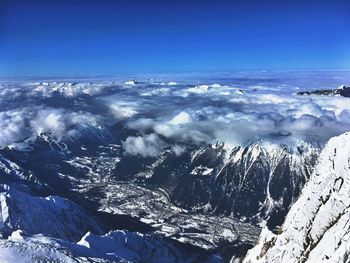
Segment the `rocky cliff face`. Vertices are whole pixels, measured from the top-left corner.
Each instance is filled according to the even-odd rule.
[[[137,178],[146,177],[145,181],[152,185],[157,185],[167,190],[174,203],[181,207],[218,215],[235,216],[253,221],[267,220],[270,227],[274,227],[282,222],[290,206],[296,199],[312,171],[319,152],[318,147],[310,144],[299,145],[298,151],[282,145],[267,145],[260,141],[255,141],[244,147],[239,146],[229,150],[225,149],[224,144],[208,145],[179,156],[170,153],[166,153],[144,171],[138,173]]]
[[[273,234],[266,227],[261,234],[258,243],[248,254],[244,260],[244,262],[348,262],[350,258],[350,227],[349,223],[350,213],[350,133],[346,133],[330,140],[322,152],[317,165],[309,181],[303,190],[301,195],[292,207],[287,216],[285,221],[278,234]]]

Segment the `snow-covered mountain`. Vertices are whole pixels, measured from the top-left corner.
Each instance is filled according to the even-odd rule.
[[[265,144],[261,141],[254,141],[249,143],[244,147],[238,146],[231,149],[226,149],[224,144],[208,145],[184,153],[180,156],[167,152],[144,170],[138,171],[135,177],[146,177],[146,182],[166,189],[175,204],[186,209],[192,209],[218,215],[230,215],[255,221],[266,219],[272,228],[281,223],[290,206],[295,200],[311,173],[319,152],[318,146],[304,143],[293,149],[285,145],[273,145]],[[118,167],[123,164],[123,159],[116,165],[118,177]]]
[[[346,133],[330,139],[320,156],[318,163],[309,181],[304,188],[301,195],[290,210],[282,227],[276,234],[271,233],[267,228],[263,229],[257,245],[253,249],[249,251],[244,261],[248,263],[263,262],[269,263],[300,262],[349,262],[350,249],[350,224],[349,226],[350,212],[350,133]]]
[[[148,229],[141,224],[150,225],[155,232],[183,243],[210,250],[224,248],[231,245],[240,247],[244,250],[252,246],[258,233],[258,229],[254,224],[266,219],[269,226],[273,228],[281,222],[307,180],[318,155],[318,146],[304,143],[294,149],[283,145],[271,145],[258,140],[250,142],[244,147],[228,148],[222,143],[204,145],[199,147],[189,145],[180,155],[167,148],[159,157],[147,158],[122,154],[120,145],[108,144],[109,136],[101,137],[92,130],[74,140],[67,139],[59,140],[51,133],[43,133],[37,136],[1,149],[3,174],[12,179],[3,182],[17,188],[20,181],[28,193],[60,195],[72,200],[95,213],[101,219],[100,211],[111,216],[122,216],[131,215],[141,221],[135,225],[123,223],[119,217],[112,225],[109,218],[104,224],[110,224],[109,229],[119,229],[117,225],[144,232]],[[41,231],[32,233],[51,234]],[[16,166],[16,170],[7,168]],[[38,161],[45,159],[45,164]],[[130,134],[125,129],[123,133]]]
[[[160,156],[156,157],[141,158],[137,156],[123,154],[122,149],[119,144],[112,144],[117,140],[101,134],[110,132],[103,131],[95,134],[94,128],[89,128],[77,140],[57,140],[51,133],[44,133],[32,139],[6,147],[0,150],[3,160],[3,168],[11,165],[23,170],[14,174],[32,181],[55,194],[66,194],[69,188],[78,190],[93,182],[110,181],[136,182],[151,189],[160,188],[164,190],[175,205],[184,209],[201,213],[245,218],[252,222],[259,222],[263,219],[268,221],[269,226],[273,227],[280,224],[289,208],[299,194],[303,186],[310,176],[319,153],[319,144],[301,142],[294,148],[286,145],[270,144],[258,140],[250,142],[244,146],[229,148],[223,143],[209,144],[201,146],[185,145],[181,154],[177,154],[168,147]],[[124,129],[112,136],[126,136],[132,132]],[[46,159],[44,166],[38,160]]]

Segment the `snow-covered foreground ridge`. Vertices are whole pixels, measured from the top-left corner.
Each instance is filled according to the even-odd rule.
[[[275,235],[266,228],[262,231],[257,245],[248,252],[244,262],[266,262],[270,263],[297,262],[349,262],[350,256],[350,134],[349,132],[330,139],[320,156],[318,164],[308,183],[303,190],[301,195],[289,212],[279,234]]]
[[[107,232],[100,226],[100,222],[82,208],[70,200],[57,196],[39,197],[17,190],[8,185],[0,184],[0,263],[11,263],[15,262],[26,263],[53,262],[57,263],[92,262],[106,263],[119,262],[148,262],[152,263],[165,262],[206,262],[211,263],[222,262],[222,257],[204,253],[200,250],[193,251],[183,249],[176,243],[159,235],[138,233],[120,230],[115,230]]]

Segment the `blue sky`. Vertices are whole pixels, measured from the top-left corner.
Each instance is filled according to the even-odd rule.
[[[145,1],[69,0],[0,0],[0,76],[19,75],[23,76],[66,74],[70,75],[169,72],[196,71],[298,69],[350,69],[350,2],[341,0],[299,1],[173,1],[167,0],[159,1],[149,0]]]

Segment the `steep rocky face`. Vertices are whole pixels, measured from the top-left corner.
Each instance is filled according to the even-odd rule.
[[[174,154],[168,154],[154,164],[149,172],[150,176],[149,183],[157,185],[168,190],[171,198],[176,204],[187,209],[200,209],[208,203],[211,195],[211,189],[214,183],[215,176],[224,164],[226,152],[223,144],[218,144],[214,145],[207,145],[192,151],[187,151],[178,157]]]
[[[350,258],[350,228],[349,224],[350,212],[350,132],[345,134],[332,138],[321,153],[318,163],[309,181],[304,188],[301,195],[293,206],[289,212],[283,225],[278,234],[273,234],[266,227],[261,233],[258,244],[249,252],[244,262],[324,262],[348,262]]]
[[[259,143],[248,146],[244,148],[238,147],[233,150],[230,158],[217,176],[215,181],[212,199],[211,200],[211,206],[214,207],[215,211],[221,213],[231,214],[251,217],[257,214],[260,208],[259,203],[263,203],[266,196],[267,189],[267,185],[269,177],[270,169],[268,157]]]
[[[232,151],[230,158],[216,178],[211,201],[211,205],[216,212],[231,213],[236,216],[242,216],[250,218],[258,217],[266,219],[271,227],[278,225],[294,200],[299,194],[301,189],[308,178],[317,157],[317,149],[310,149],[306,152],[300,155],[292,152],[286,147],[278,146],[268,150],[260,143],[256,143],[243,148],[237,148]]]
[[[149,184],[159,186],[167,190],[174,203],[187,209],[193,209],[220,215],[229,215],[256,220],[267,219],[270,227],[274,227],[282,222],[286,213],[291,205],[299,194],[303,186],[309,177],[318,156],[318,147],[307,145],[303,151],[294,152],[286,146],[278,145],[268,147],[259,141],[250,144],[245,147],[236,147],[229,151],[222,144],[210,145],[184,153],[180,156],[170,153],[165,153],[145,171],[137,174],[144,177]]]

